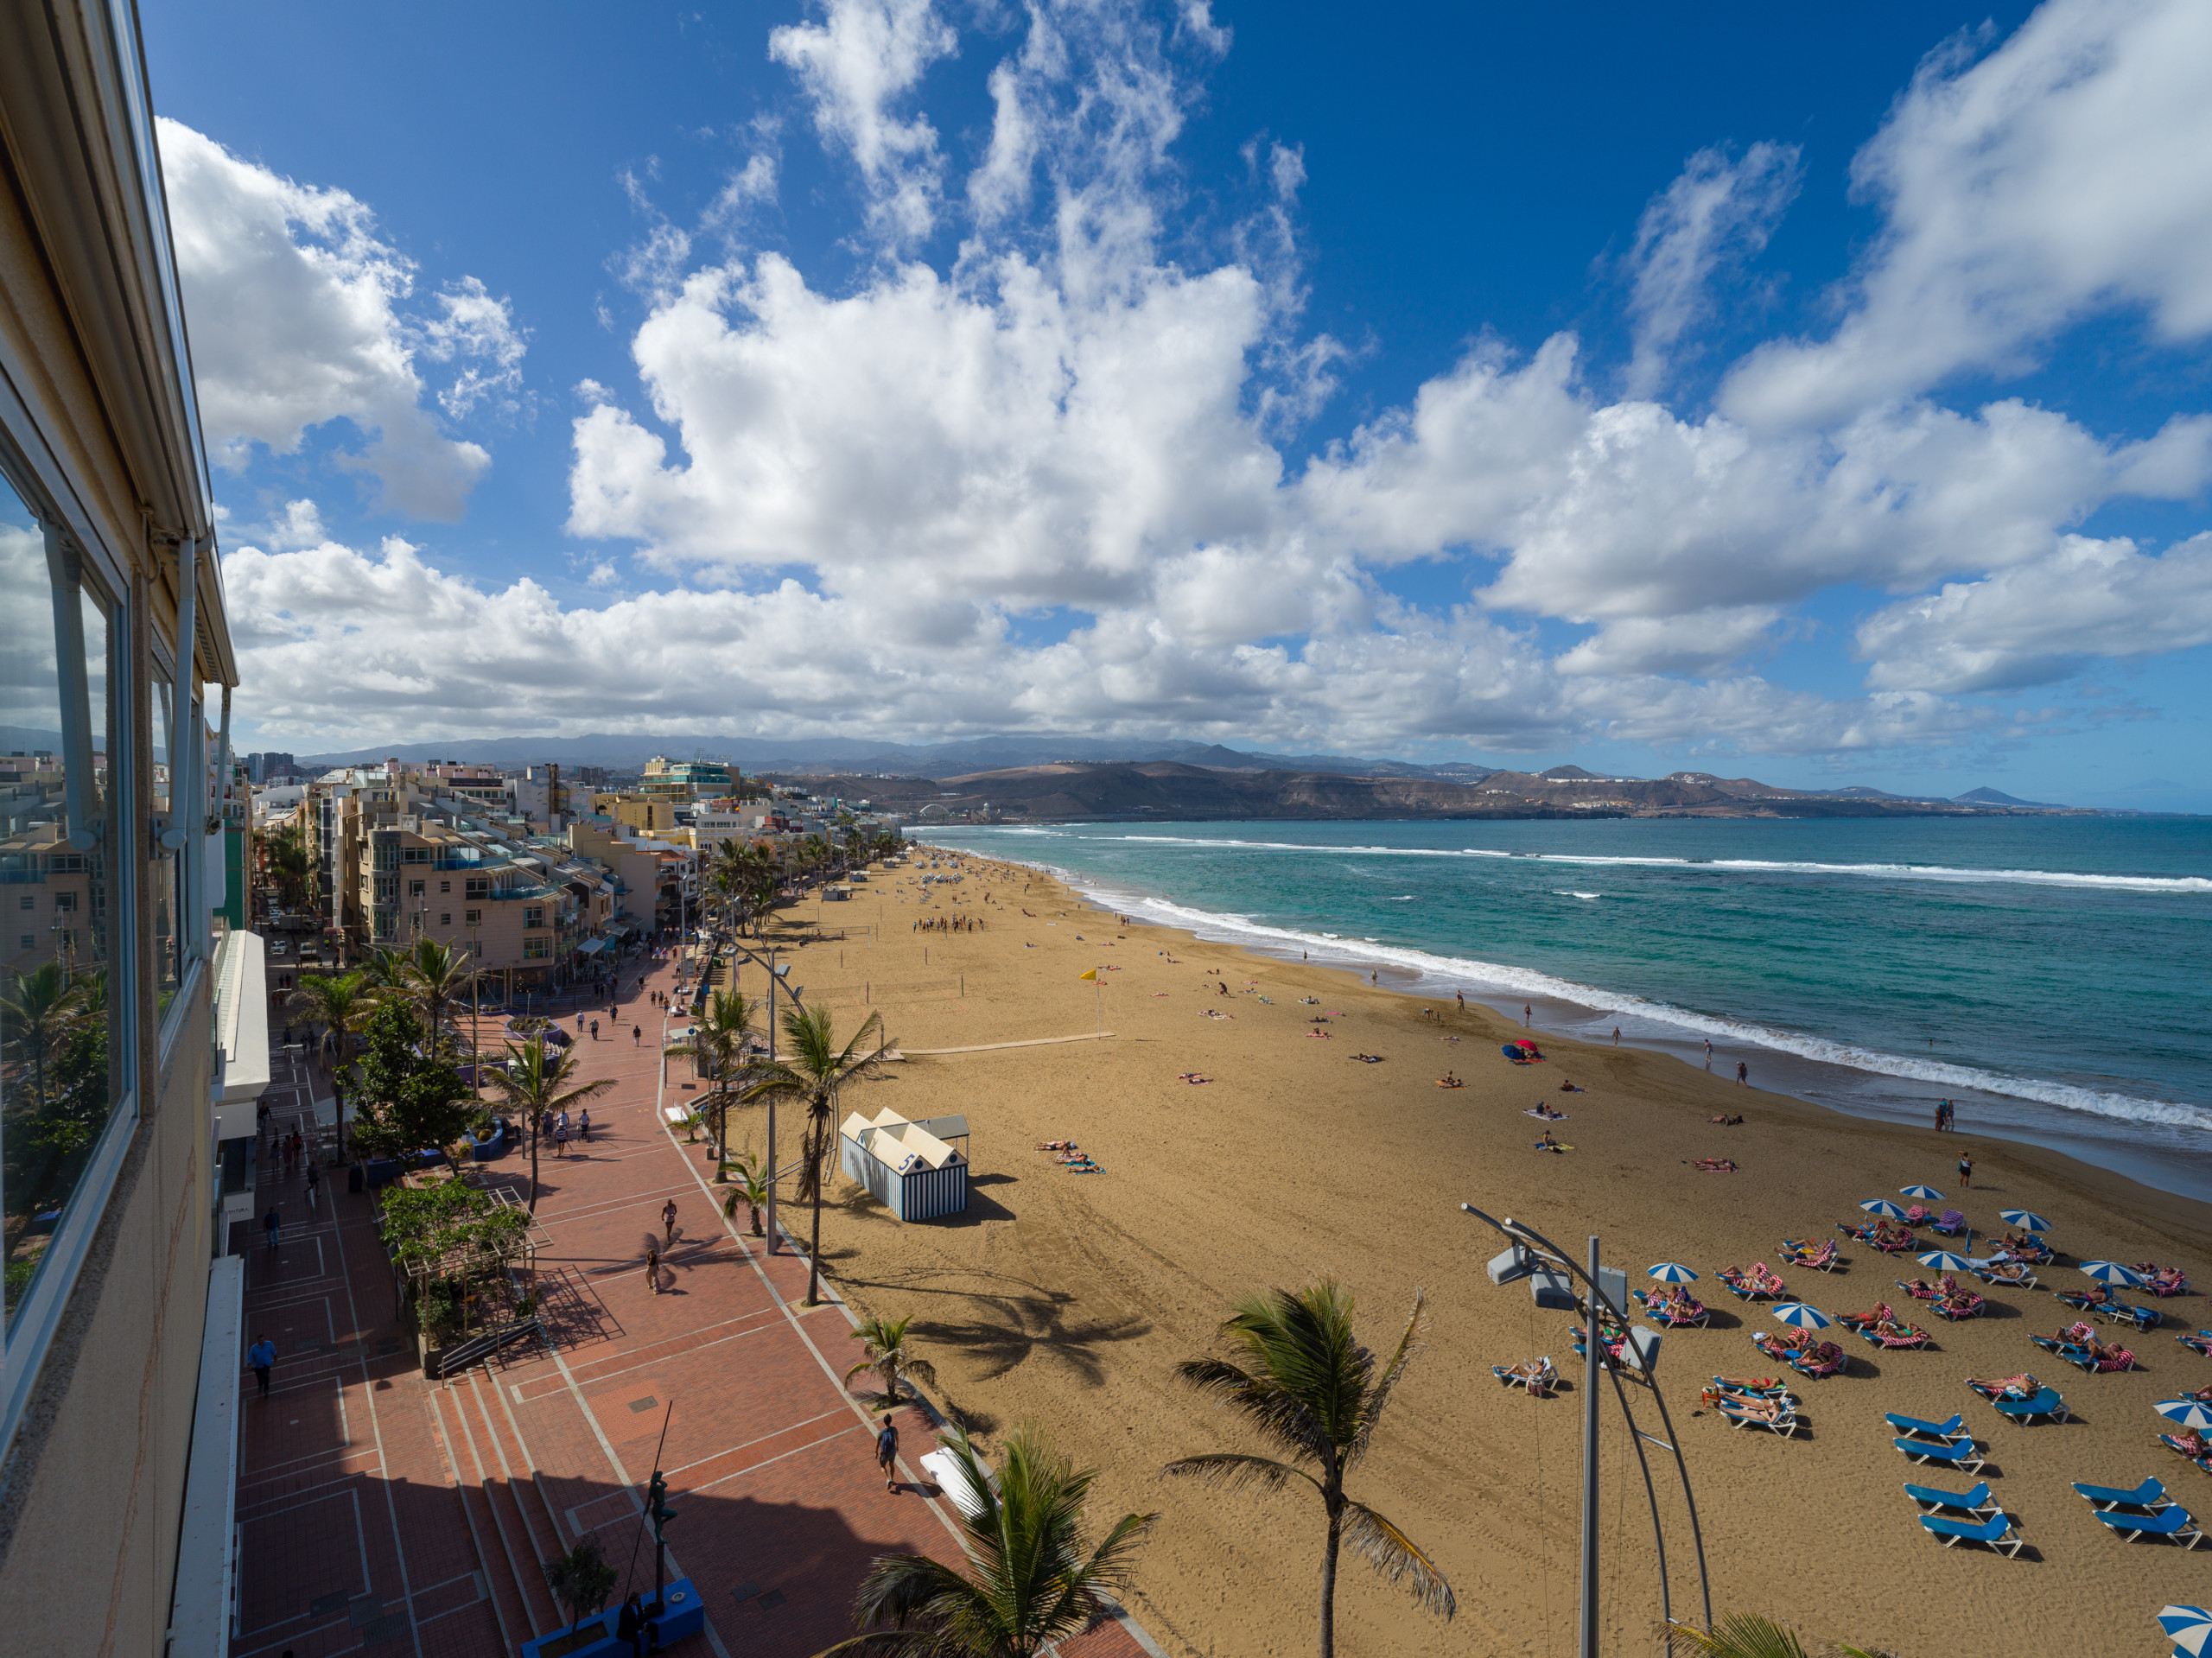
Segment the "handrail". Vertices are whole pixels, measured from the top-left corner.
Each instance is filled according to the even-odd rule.
[[[448,1350],[442,1356],[438,1368],[438,1378],[442,1381],[458,1370],[481,1361],[494,1351],[527,1335],[544,1335],[541,1319],[535,1315],[510,1323]]]

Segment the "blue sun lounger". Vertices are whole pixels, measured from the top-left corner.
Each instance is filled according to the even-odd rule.
[[[2125,1540],[2131,1542],[2147,1536],[2168,1537],[2179,1547],[2193,1549],[2202,1538],[2202,1533],[2184,1509],[2171,1504],[2158,1513],[2147,1515],[2095,1510],[2094,1517]]]
[[[1967,1514],[1986,1520],[1999,1510],[1986,1483],[1978,1483],[1971,1491],[1961,1494],[1905,1483],[1904,1488],[1908,1496],[1918,1505],[1923,1513],[1936,1513],[1947,1510]]]
[[[2122,1507],[2130,1507],[2156,1512],[2171,1504],[2162,1483],[2156,1477],[2151,1477],[2133,1490],[2075,1483],[2072,1488],[2100,1511]]]
[[[1934,1423],[1893,1413],[1885,1416],[1888,1424],[1900,1432],[1945,1441],[1972,1439],[1961,1414],[1955,1413],[1944,1423]]]
[[[1910,1460],[1922,1464],[1936,1464],[1957,1468],[1967,1473],[1980,1473],[1986,1464],[1971,1439],[1956,1442],[1898,1438],[1892,1440],[1895,1447]]]
[[[1995,1400],[1991,1401],[1996,1410],[2008,1418],[2025,1425],[2033,1422],[2037,1417],[2048,1417],[2053,1423],[2070,1420],[2070,1413],[2062,1397],[2055,1389],[2046,1387],[2027,1400]]]
[[[1922,1514],[1918,1518],[1924,1529],[1939,1539],[1948,1549],[1962,1541],[1980,1542],[2010,1558],[2016,1556],[2024,1540],[2013,1531],[2012,1521],[1999,1509],[1985,1522],[1979,1524],[1940,1515]]]

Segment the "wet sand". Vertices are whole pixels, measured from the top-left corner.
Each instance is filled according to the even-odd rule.
[[[2086,1282],[2070,1267],[2044,1268],[2044,1290],[1993,1289],[1986,1317],[1954,1325],[1921,1315],[1891,1281],[1927,1273],[1847,1242],[1845,1271],[1783,1274],[1792,1293],[1835,1313],[1887,1301],[1936,1334],[1930,1350],[1883,1353],[1840,1330],[1849,1375],[1796,1383],[1807,1430],[1793,1440],[1728,1426],[1698,1401],[1711,1374],[1773,1374],[1749,1336],[1779,1325],[1715,1283],[1713,1268],[1774,1259],[1782,1236],[1831,1238],[1862,1201],[1924,1182],[1987,1232],[2003,1207],[2043,1213],[2064,1259],[2154,1260],[2212,1283],[2212,1208],[2034,1147],[1849,1117],[1647,1051],[1584,1046],[1535,1027],[1548,1062],[1518,1069],[1498,1049],[1522,1031],[1490,1010],[1423,1002],[1344,970],[1271,959],[1159,927],[1120,925],[1037,871],[963,857],[968,878],[924,899],[917,867],[874,871],[849,903],[795,905],[776,930],[845,931],[797,950],[791,976],[847,1031],[873,1007],[910,1058],[849,1093],[839,1110],[969,1115],[975,1177],[967,1214],[907,1225],[840,1179],[823,1217],[824,1264],[863,1312],[913,1315],[940,1405],[992,1434],[1030,1420],[1100,1473],[1093,1517],[1157,1509],[1132,1606],[1172,1653],[1241,1655],[1312,1650],[1322,1525],[1311,1496],[1218,1493],[1155,1477],[1172,1457],[1259,1445],[1231,1419],[1178,1388],[1172,1366],[1207,1350],[1233,1297],[1332,1274],[1354,1291],[1369,1344],[1394,1344],[1418,1284],[1430,1296],[1431,1336],[1350,1489],[1427,1548],[1458,1591],[1459,1617],[1446,1626],[1348,1557],[1338,1584],[1338,1639],[1345,1654],[1569,1653],[1574,1645],[1580,1507],[1580,1394],[1535,1401],[1498,1388],[1489,1367],[1548,1353],[1578,1385],[1566,1314],[1535,1311],[1527,1286],[1491,1286],[1482,1268],[1503,1242],[1457,1205],[1520,1217],[1579,1256],[1590,1233],[1637,1286],[1656,1261],[1692,1266],[1713,1326],[1668,1334],[1657,1374],[1696,1488],[1716,1610],[1775,1612],[1808,1636],[1913,1653],[2011,1654],[2044,1647],[2062,1629],[2115,1631],[2120,1650],[2152,1652],[2158,1606],[2202,1598],[2209,1553],[2109,1537],[2067,1483],[2133,1485],[2150,1473],[2212,1523],[2212,1480],[2155,1444],[2154,1401],[2212,1382],[2212,1364],[2173,1339],[2212,1320],[2202,1293],[2164,1301],[2165,1328],[2126,1338],[2145,1369],[2085,1376],[2028,1343],[2071,1318],[2047,1292]],[[2029,1542],[2018,1560],[1941,1547],[1919,1528],[1902,1481],[1966,1490],[1974,1481],[1910,1465],[1892,1449],[1883,1413],[1966,1417],[1991,1461],[1983,1476]],[[1643,1648],[1660,1613],[1656,1568],[1641,1477],[1607,1386],[1601,1462],[1605,1645]],[[1960,1383],[2025,1370],[2057,1387],[2082,1420],[2015,1427]],[[1662,1453],[1655,1451],[1676,1614],[1696,1608],[1689,1531]],[[1105,1172],[1073,1175],[1033,1147],[1051,1138],[1077,1140]],[[1573,1152],[1536,1153],[1538,1100],[1569,1114],[1551,1129]],[[932,1056],[921,1051],[1084,1036],[1103,1025],[1108,1038]],[[980,915],[982,932],[915,932],[912,922]],[[1973,1191],[1959,1191],[1953,1166],[1965,1149],[1976,1159]],[[1701,1173],[1689,1159],[1732,1157],[1740,1173]],[[1645,1429],[1659,1432],[1649,1400],[1630,1390]],[[762,1135],[758,1113],[733,1138]]]

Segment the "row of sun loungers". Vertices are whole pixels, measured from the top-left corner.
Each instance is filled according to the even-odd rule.
[[[2012,1558],[2024,1542],[1984,1482],[1961,1494],[1907,1483],[1904,1488],[1918,1509],[1921,1525],[1949,1548],[1962,1541],[1980,1542]],[[2092,1516],[2126,1542],[2160,1536],[2192,1550],[2203,1537],[2189,1512],[2171,1502],[2155,1477],[2130,1490],[2076,1483],[2073,1489],[2091,1504]]]
[[[1904,1489],[1916,1508],[1920,1525],[1947,1548],[1966,1542],[1978,1542],[2012,1558],[2025,1542],[1982,1481],[1963,1494],[1907,1482]],[[1951,1466],[1968,1474],[1979,1474],[1985,1464],[1974,1439],[1959,1413],[1941,1423],[1892,1413],[1885,1419],[1897,1434],[1892,1444],[1916,1464]]]
[[[2136,1488],[2126,1490],[2075,1483],[2073,1489],[2090,1503],[2094,1517],[2126,1542],[2147,1537],[2164,1537],[2184,1547],[2194,1548],[2203,1536],[2189,1513],[2170,1499],[2159,1480],[2151,1477]]]
[[[1910,1283],[1895,1280],[1896,1286],[1912,1297],[1929,1302],[1930,1310],[1950,1322],[1980,1316],[1986,1309],[1986,1299],[1977,1293],[1961,1289],[1948,1274],[1931,1286],[1917,1280]]]
[[[2158,1308],[2133,1306],[2084,1293],[2056,1293],[2054,1299],[2063,1305],[2088,1313],[2101,1321],[2132,1324],[2139,1330],[2145,1331],[2157,1328],[2164,1322],[2164,1314]]]
[[[1740,1299],[1745,1300],[1777,1299],[1787,1293],[1783,1280],[1771,1272],[1762,1261],[1747,1268],[1717,1269],[1714,1275],[1720,1283]]]
[[[1800,1426],[1796,1396],[1777,1381],[1754,1384],[1715,1375],[1705,1395],[1732,1428],[1763,1427],[1786,1439],[1794,1438]]]
[[[2038,1346],[2089,1374],[2126,1371],[2133,1369],[2136,1358],[2130,1350],[2105,1348],[2101,1353],[2091,1344],[2091,1337],[2087,1324],[2077,1324],[2055,1337],[2031,1336],[2031,1339]]]
[[[1831,1340],[1808,1346],[1787,1344],[1785,1337],[1759,1332],[1751,1338],[1767,1357],[1787,1364],[1799,1374],[1816,1380],[1844,1373],[1849,1366],[1849,1356]]]
[[[1887,1304],[1881,1304],[1870,1314],[1844,1314],[1837,1321],[1875,1346],[1888,1350],[1909,1350],[1924,1347],[1931,1338],[1928,1331],[1914,1325],[1899,1321]]]

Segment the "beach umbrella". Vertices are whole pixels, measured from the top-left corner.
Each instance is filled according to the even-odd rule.
[[[2152,1407],[2160,1414],[2183,1427],[2201,1431],[2212,1430],[2212,1407],[2196,1400],[2184,1397],[2158,1402]]]
[[[2005,1210],[2000,1211],[2000,1219],[2008,1224],[2019,1226],[2032,1233],[2044,1233],[2051,1229],[2050,1222],[2039,1216],[2025,1210]]]
[[[1781,1304],[1771,1310],[1774,1317],[1781,1322],[1798,1328],[1809,1330],[1827,1327],[1834,1322],[1828,1315],[1808,1305],[1798,1303]]]
[[[1941,1201],[1944,1196],[1941,1191],[1925,1185],[1914,1185],[1901,1189],[1901,1195],[1922,1201]]]
[[[1952,1252],[1937,1250],[1918,1255],[1916,1259],[1921,1264],[1940,1271],[1954,1273],[1963,1270],[1970,1270],[1974,1263],[1967,1258]]]
[[[1885,1218],[1900,1218],[1906,1213],[1903,1207],[1888,1199],[1879,1198],[1861,1203],[1859,1206],[1864,1210]]]
[[[2096,1281],[2109,1286],[2140,1286],[2144,1280],[2142,1275],[2129,1267],[2115,1262],[2098,1261],[2084,1263],[2077,1269]]]
[[[1648,1276],[1665,1283],[1678,1284],[1698,1280],[1699,1274],[1681,1263],[1663,1262],[1648,1267]]]
[[[2212,1612],[2199,1605],[2169,1604],[2157,1615],[2163,1631],[2173,1641],[2175,1652],[2193,1658],[2200,1658],[2212,1648]]]

